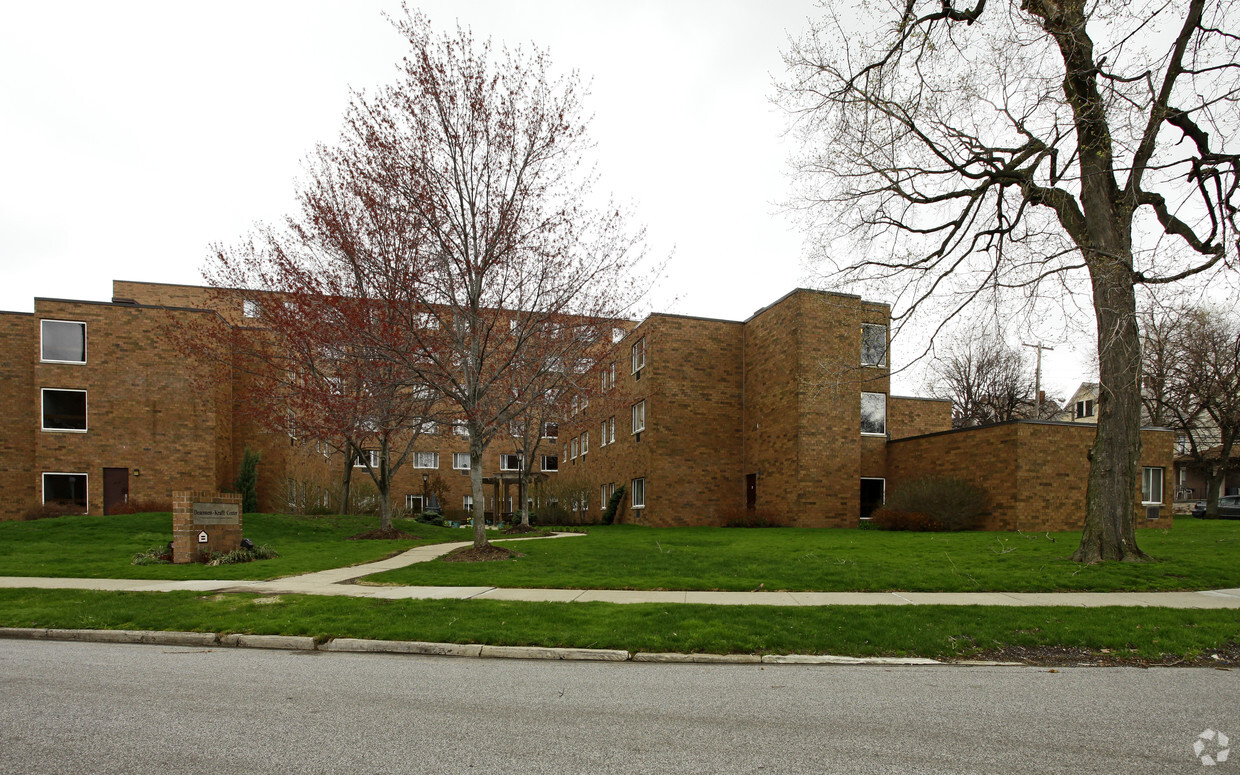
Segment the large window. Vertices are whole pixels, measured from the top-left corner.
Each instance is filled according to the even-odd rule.
[[[645,504],[645,478],[637,478],[632,480],[631,485],[631,504],[633,509],[644,508]]]
[[[632,417],[632,433],[638,433],[644,430],[646,426],[645,402],[644,400],[633,405],[631,409]]]
[[[870,393],[862,392],[861,397],[861,434],[866,435],[886,435],[886,394],[880,393]]]
[[[42,473],[43,503],[65,508],[72,508],[84,514],[88,512],[88,475],[84,473]]]
[[[437,469],[439,466],[439,456],[437,452],[414,452],[414,467],[425,469]]]
[[[644,337],[635,342],[631,348],[631,371],[635,373],[641,370],[644,366],[646,362],[646,357]]]
[[[543,455],[541,458],[541,471],[558,471],[558,457],[553,455]]]
[[[1142,504],[1163,504],[1163,489],[1164,467],[1143,467],[1141,489]]]
[[[50,320],[41,320],[41,360],[47,362],[70,363],[86,363],[87,358],[86,335],[86,322]]]
[[[521,470],[522,464],[521,456],[516,454],[501,454],[500,459],[500,471],[517,471]]]
[[[470,470],[470,453],[465,453],[455,452],[452,457],[452,466],[454,470]]]
[[[43,388],[41,392],[42,396],[42,430],[47,431],[87,432],[87,395],[85,390]]]
[[[882,325],[868,324],[862,324],[861,361],[861,366],[886,366],[887,334],[887,327]]]

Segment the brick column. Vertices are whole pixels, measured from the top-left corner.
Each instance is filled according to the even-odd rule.
[[[242,522],[240,510],[242,496],[238,494],[226,494],[213,491],[175,491],[173,495],[173,563],[184,563],[202,561],[212,552],[226,552],[238,549],[242,538]],[[204,532],[207,538],[205,542],[200,541],[200,536]],[[218,509],[208,508],[216,505],[223,507]],[[195,515],[195,504],[199,513]]]

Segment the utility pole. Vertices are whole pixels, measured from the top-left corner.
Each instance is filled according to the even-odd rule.
[[[1022,342],[1022,345],[1036,349],[1037,353],[1036,357],[1035,378],[1035,402],[1037,419],[1041,419],[1043,396],[1040,386],[1042,350],[1053,351],[1053,348],[1044,345],[1040,343],[1032,344]]]

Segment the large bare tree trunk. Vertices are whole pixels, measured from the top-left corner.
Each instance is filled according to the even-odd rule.
[[[1112,255],[1092,256],[1090,261],[1097,328],[1099,360],[1099,393],[1097,432],[1091,451],[1085,525],[1081,542],[1073,556],[1075,561],[1092,563],[1107,560],[1142,561],[1149,559],[1136,544],[1134,503],[1137,469],[1141,452],[1140,421],[1141,416],[1139,338],[1132,284],[1130,263]]]

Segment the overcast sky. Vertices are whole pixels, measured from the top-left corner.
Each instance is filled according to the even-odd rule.
[[[9,3],[0,18],[0,267],[0,310],[31,311],[33,296],[107,301],[113,279],[199,284],[210,243],[234,243],[256,222],[273,221],[289,211],[301,161],[316,143],[335,141],[351,89],[369,89],[392,79],[405,46],[381,13],[400,13],[397,0],[265,1],[205,3]],[[576,68],[592,85],[588,104],[603,188],[633,207],[655,255],[673,255],[653,302],[657,310],[740,320],[804,283],[802,238],[779,205],[788,195],[786,117],[769,102],[789,34],[798,35],[815,10],[810,0],[674,0],[618,3],[433,0],[417,4],[440,30],[459,22],[481,37],[548,48],[558,69]],[[1081,350],[1058,342],[1047,358],[1045,382],[1065,396],[1087,375]],[[920,383],[897,381],[896,392],[920,392]]]

